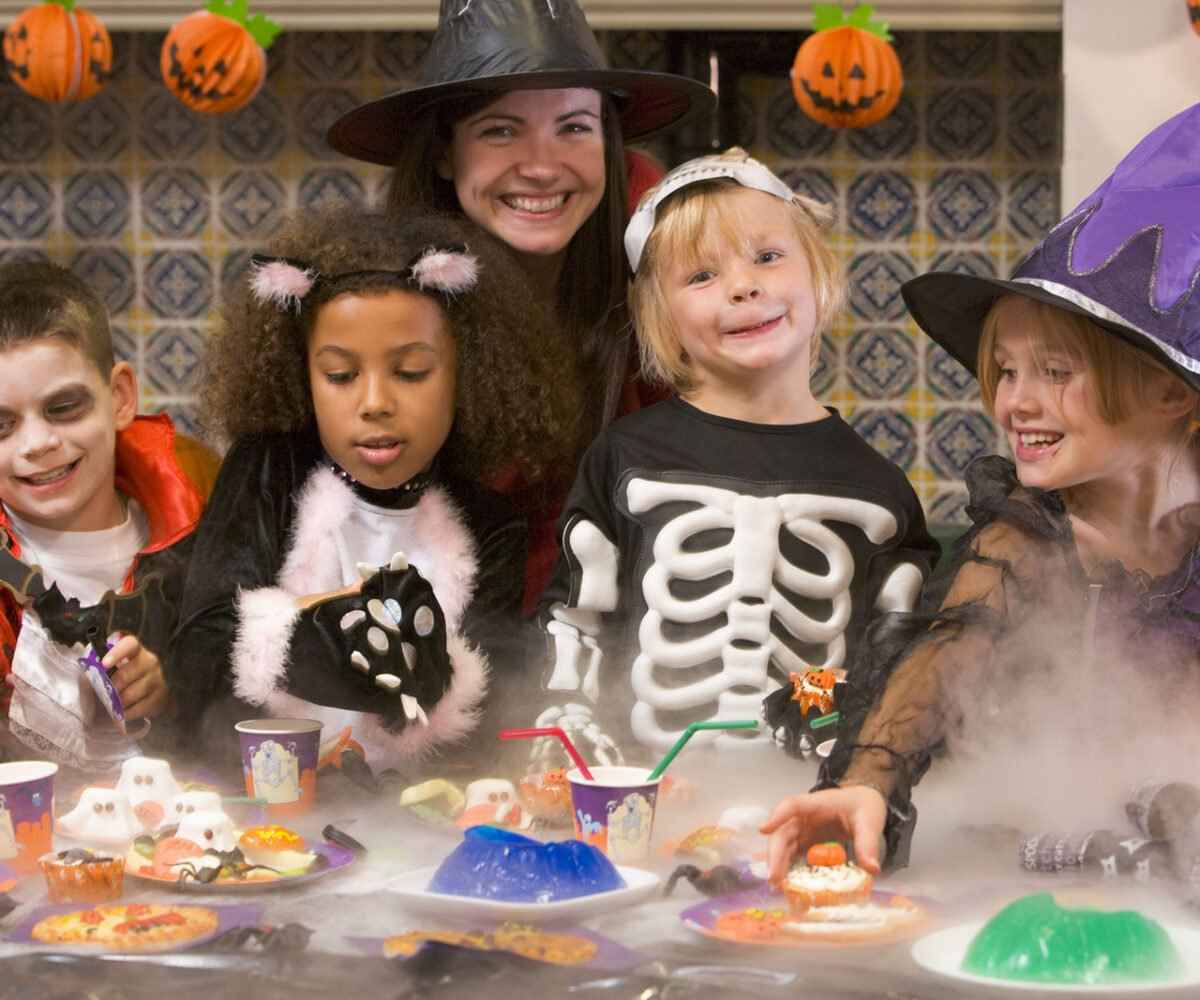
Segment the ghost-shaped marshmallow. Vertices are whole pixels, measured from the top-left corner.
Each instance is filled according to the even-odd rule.
[[[466,828],[474,825],[489,824],[523,828],[531,824],[532,816],[524,814],[514,784],[508,780],[492,778],[475,780],[469,784],[465,791],[465,809],[456,822],[459,827]]]
[[[117,789],[90,787],[84,790],[76,807],[58,819],[57,828],[60,833],[89,845],[109,847],[126,847],[136,837],[142,833],[142,828],[127,797]]]
[[[222,852],[228,852],[237,846],[237,833],[230,817],[218,808],[217,810],[197,811],[183,814],[176,836],[190,841],[200,846],[204,850],[211,849]]]
[[[160,826],[165,827],[179,824],[186,816],[199,812],[223,812],[222,801],[218,792],[207,790],[193,790],[176,794],[169,802]]]
[[[739,805],[726,808],[720,815],[717,825],[743,835],[753,835],[758,833],[761,826],[765,824],[769,817],[769,812],[765,807],[758,805]]]
[[[171,771],[170,764],[165,760],[143,757],[136,757],[125,761],[122,765],[117,789],[125,794],[144,830],[149,831],[156,829],[165,818],[168,805],[181,791]]]

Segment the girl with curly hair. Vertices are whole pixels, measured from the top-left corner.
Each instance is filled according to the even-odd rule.
[[[542,459],[576,434],[561,337],[533,300],[507,248],[464,220],[436,214],[391,218],[345,209],[295,217],[251,270],[250,288],[227,305],[211,345],[201,403],[210,427],[233,442],[201,525],[185,591],[171,686],[190,732],[220,728],[192,745],[227,746],[233,713],[318,718],[328,737],[350,730],[374,767],[400,766],[465,739],[478,722],[486,690],[502,686],[499,642],[520,609],[526,526],[507,501],[479,485],[481,476],[515,463],[534,481],[546,472]]]

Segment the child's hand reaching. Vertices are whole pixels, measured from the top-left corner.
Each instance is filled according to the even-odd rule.
[[[776,806],[761,832],[770,836],[768,851],[768,876],[771,884],[778,884],[785,877],[794,857],[813,844],[828,840],[853,840],[856,864],[872,874],[879,874],[879,839],[883,832],[887,816],[887,804],[880,792],[870,787],[852,785],[788,797]]]
[[[121,697],[126,721],[154,717],[162,712],[168,701],[168,691],[158,656],[143,646],[136,636],[124,635],[108,651],[100,663],[107,669],[115,669],[111,675],[112,683]]]

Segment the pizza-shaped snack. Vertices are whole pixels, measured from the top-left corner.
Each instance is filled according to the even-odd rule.
[[[185,947],[215,933],[219,923],[218,912],[208,907],[130,903],[126,904],[108,904],[46,917],[35,923],[30,932],[32,941],[53,945],[89,945],[118,952],[159,951]]]

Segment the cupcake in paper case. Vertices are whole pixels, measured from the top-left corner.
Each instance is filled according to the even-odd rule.
[[[41,856],[38,863],[45,877],[49,899],[53,902],[104,902],[116,900],[122,896],[125,866],[125,858],[80,848],[74,848]]]
[[[785,877],[781,887],[794,913],[802,913],[811,908],[866,902],[870,897],[873,885],[873,877],[848,859],[844,847],[835,841],[813,845],[807,852],[804,864],[794,864]]]

